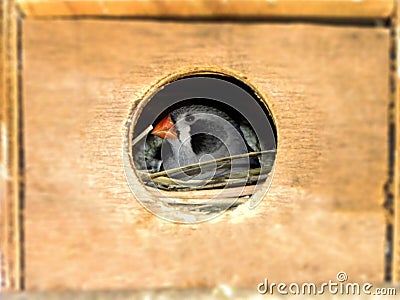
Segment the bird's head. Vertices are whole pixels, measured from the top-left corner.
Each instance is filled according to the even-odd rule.
[[[164,139],[184,139],[197,134],[213,134],[217,131],[224,131],[225,123],[233,121],[226,113],[215,108],[203,105],[191,105],[189,106],[183,106],[173,111],[158,122],[151,133]]]

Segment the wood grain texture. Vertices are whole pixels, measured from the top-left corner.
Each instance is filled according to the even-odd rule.
[[[52,291],[48,292],[34,292],[12,293],[2,295],[2,300],[67,300],[71,299],[80,300],[101,300],[150,299],[159,299],[168,300],[187,299],[210,300],[233,299],[260,299],[267,297],[271,300],[283,300],[289,297],[286,295],[280,295],[276,292],[271,295],[261,295],[254,289],[237,289],[227,286],[223,286],[212,289],[174,289],[123,291],[70,291],[56,292]],[[347,295],[345,298],[349,300],[362,300],[380,300],[384,297],[380,295],[355,295],[351,296]],[[318,295],[318,299],[327,300],[335,300],[339,296],[326,293],[322,295]],[[371,290],[372,292],[376,288],[395,288],[399,290],[400,286],[391,286],[387,284],[375,285]],[[396,298],[393,296],[388,296],[387,299]]]
[[[382,206],[387,175],[389,83],[389,33],[387,29],[306,25],[159,22],[151,21],[50,21],[28,20],[24,22],[24,107],[26,150],[26,203],[25,218],[26,240],[26,285],[29,290],[188,287],[214,287],[222,283],[253,288],[266,276],[275,281],[323,281],[334,279],[338,271],[345,270],[352,281],[383,281],[386,222]],[[207,65],[226,69],[246,77],[264,94],[270,97],[269,104],[278,125],[278,149],[275,175],[266,198],[256,209],[250,210],[243,205],[211,222],[185,226],[162,221],[142,208],[129,189],[124,176],[121,151],[125,132],[124,125],[133,102],[138,100],[150,86],[168,74],[192,67]]]
[[[388,18],[393,11],[395,0],[363,0],[359,1],[349,0],[302,0],[298,1],[288,0],[271,0],[267,1],[251,0],[168,0],[164,1],[154,0],[107,0],[103,1],[91,0],[18,0],[19,7],[23,14],[29,17],[81,16],[135,16],[158,17],[232,17],[236,18],[247,17],[255,18],[266,17],[305,18],[311,17],[316,18]]]
[[[393,178],[392,182],[393,200],[392,207],[394,215],[393,228],[393,247],[392,270],[392,282],[400,282],[400,158],[399,154],[400,144],[400,66],[399,62],[400,56],[400,7],[397,5],[395,14],[392,19],[394,28],[392,28],[393,32],[392,41],[392,52],[394,58],[392,62],[391,69],[392,83],[393,81],[392,93],[394,108],[392,121],[396,129],[394,139],[394,143],[393,147],[395,152],[393,156]]]
[[[1,271],[0,276],[0,289],[9,290],[18,290],[20,286],[21,267],[20,262],[21,257],[20,232],[20,216],[19,212],[20,198],[20,184],[19,117],[17,54],[17,16],[15,8],[15,2],[7,0],[0,2],[0,138],[1,142],[0,155],[0,267]]]

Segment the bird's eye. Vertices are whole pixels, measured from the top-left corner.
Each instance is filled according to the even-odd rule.
[[[186,117],[185,115],[185,120],[186,122],[191,123],[195,120],[195,117],[192,115],[187,115]]]

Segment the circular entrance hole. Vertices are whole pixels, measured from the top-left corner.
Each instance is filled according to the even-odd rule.
[[[188,223],[205,221],[215,217],[246,202],[253,209],[264,197],[271,182],[277,147],[276,128],[265,99],[253,87],[232,75],[206,71],[182,75],[167,79],[150,89],[144,97],[134,109],[129,119],[124,147],[124,166],[130,188],[140,203],[149,211],[164,219],[176,222]]]

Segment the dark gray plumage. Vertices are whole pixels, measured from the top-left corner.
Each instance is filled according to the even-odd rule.
[[[157,136],[153,135],[148,135],[146,139],[144,139],[136,144],[133,148],[134,158],[136,168],[140,170],[146,170],[152,173],[157,172],[161,170],[162,163],[161,156],[161,147],[163,143],[163,139]]]
[[[178,168],[187,165],[234,155],[242,154],[256,150],[258,142],[256,135],[249,124],[243,120],[235,120],[225,112],[214,107],[202,105],[190,105],[180,107],[170,113],[172,128],[170,128],[170,134],[163,144],[161,153],[164,169],[169,169]],[[231,170],[218,170],[208,167],[195,176],[187,176],[183,172],[173,175],[180,179],[210,179],[214,176],[224,174],[231,171],[234,172],[248,170],[251,164],[258,163],[257,159],[249,161],[248,157],[240,160],[236,160],[232,163]],[[249,143],[246,142],[246,136],[249,140]],[[157,134],[157,130],[155,130],[154,134]],[[164,132],[159,136],[164,136]]]

